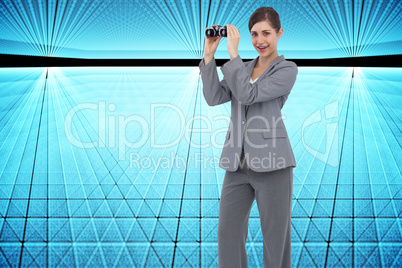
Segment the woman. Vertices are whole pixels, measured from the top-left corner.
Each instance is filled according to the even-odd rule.
[[[203,85],[203,93],[207,103],[212,106],[231,101],[231,119],[219,165],[226,170],[220,201],[218,235],[218,246],[219,268],[248,267],[248,258],[245,248],[248,230],[249,215],[254,199],[256,199],[260,217],[261,228],[264,242],[263,247],[264,267],[291,267],[291,220],[293,181],[293,169],[296,165],[285,126],[282,120],[281,110],[288,97],[295,82],[298,71],[295,63],[285,60],[283,55],[278,56],[277,43],[283,33],[278,14],[272,7],[260,7],[250,16],[249,25],[252,44],[259,54],[258,58],[244,63],[238,54],[240,35],[235,25],[227,25],[227,49],[231,59],[220,68],[225,78],[219,81],[214,54],[222,37],[205,37],[204,57],[199,64]]]

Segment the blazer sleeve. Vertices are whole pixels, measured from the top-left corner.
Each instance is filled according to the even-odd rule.
[[[294,62],[286,61],[275,66],[276,70],[272,74],[253,84],[249,83],[250,78],[247,73],[245,66],[239,55],[237,57],[225,63],[221,68],[221,70],[234,97],[243,105],[250,105],[257,102],[265,102],[289,94],[295,83],[298,72],[297,66]]]
[[[206,101],[209,106],[213,106],[225,103],[232,100],[232,94],[228,84],[225,79],[219,81],[218,73],[217,71],[215,57],[213,60],[206,65],[204,65],[204,59],[202,59],[199,65],[203,86],[203,94]]]

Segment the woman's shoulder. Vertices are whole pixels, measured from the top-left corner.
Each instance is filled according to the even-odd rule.
[[[288,60],[285,59],[283,55],[281,55],[276,62],[274,60],[272,68],[273,67],[275,69],[286,68],[284,67],[295,69],[297,70],[297,65],[295,62]],[[255,64],[258,58],[252,59],[253,60],[244,61],[245,68],[246,67],[250,66],[250,64]]]
[[[298,73],[298,67],[295,62],[287,60],[282,60],[284,61],[279,62],[276,67],[277,67],[276,70],[281,70],[292,73],[292,74],[297,75]]]
[[[282,60],[284,61],[279,62],[276,67],[277,70],[291,70],[297,74],[298,72],[298,67],[295,62],[287,60]]]
[[[297,69],[297,64],[295,62],[288,60],[284,60],[282,61],[278,64],[282,64],[282,66],[287,66],[296,67]]]

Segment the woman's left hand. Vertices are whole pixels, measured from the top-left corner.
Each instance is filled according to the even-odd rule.
[[[237,28],[233,25],[227,24],[227,49],[230,56],[231,60],[237,57],[238,55],[238,47],[240,38],[240,34]]]

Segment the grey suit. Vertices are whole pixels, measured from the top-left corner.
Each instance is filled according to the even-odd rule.
[[[295,82],[298,71],[296,64],[290,61],[286,61],[282,55],[274,60],[270,66],[258,79],[254,84],[250,84],[250,78],[257,59],[244,63],[239,56],[220,67],[225,79],[219,82],[215,59],[205,66],[202,59],[199,65],[203,84],[203,94],[208,105],[212,106],[231,101],[231,119],[220,161],[220,167],[226,170],[220,201],[218,235],[218,255],[220,268],[230,268],[239,267],[244,268],[248,266],[248,258],[245,248],[248,230],[248,218],[253,203],[256,198],[260,216],[261,228],[264,242],[263,246],[264,268],[291,268],[291,221],[293,182],[293,169],[296,165],[294,156],[282,118],[281,110],[286,101]]]
[[[237,171],[243,146],[247,164],[255,172],[266,172],[285,168],[289,166],[296,167],[295,159],[282,118],[281,109],[285,103],[295,82],[298,70],[294,62],[285,60],[283,54],[274,60],[270,66],[253,85],[249,83],[250,78],[258,58],[244,63],[239,56],[225,63],[221,68],[225,78],[219,82],[215,58],[205,66],[202,59],[199,65],[203,84],[203,94],[208,105],[213,106],[231,101],[231,120],[220,159],[219,166],[228,171]],[[247,118],[246,117],[246,105],[248,105]]]

